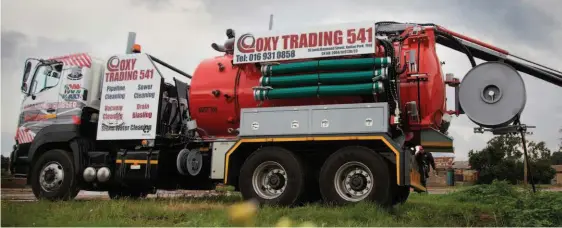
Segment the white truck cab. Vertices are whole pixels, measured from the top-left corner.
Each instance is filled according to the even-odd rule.
[[[103,68],[102,60],[93,57],[87,53],[80,53],[64,56],[50,58],[46,60],[32,59],[28,59],[25,64],[24,72],[21,89],[24,96],[21,107],[20,118],[18,124],[17,139],[19,144],[31,143],[39,131],[48,126],[56,124],[71,124],[80,120],[81,112],[83,107],[91,107],[99,110],[99,93],[100,78]]]

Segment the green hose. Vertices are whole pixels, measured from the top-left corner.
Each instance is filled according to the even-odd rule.
[[[254,96],[255,100],[261,101],[265,100],[282,99],[313,97],[336,96],[370,95],[384,93],[383,83],[379,81],[372,83],[355,84],[345,85],[328,85],[312,86],[298,87],[286,88],[264,89],[260,88],[254,89]]]
[[[308,72],[322,71],[345,70],[353,70],[357,71],[366,70],[372,70],[376,67],[385,67],[391,63],[391,57],[383,57],[381,58],[370,58],[348,59],[337,59],[310,61],[303,62],[289,63],[277,65],[265,65],[261,67],[262,75],[264,76],[281,75],[286,74]]]
[[[260,86],[285,87],[293,87],[315,85],[321,84],[326,85],[351,84],[371,82],[385,79],[387,75],[387,68],[366,71],[344,72],[328,73],[306,74],[282,76],[268,76],[260,78]]]

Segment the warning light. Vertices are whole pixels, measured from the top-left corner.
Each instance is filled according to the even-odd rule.
[[[148,146],[148,141],[146,140],[142,140],[141,143],[142,146],[144,147]]]
[[[141,53],[141,46],[138,44],[134,44],[132,48],[132,52],[135,53]]]

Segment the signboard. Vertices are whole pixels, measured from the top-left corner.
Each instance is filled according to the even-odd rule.
[[[97,140],[117,140],[140,139],[154,139],[156,136],[156,129],[157,123],[161,76],[150,59],[146,54],[131,54],[127,55],[113,56],[108,59],[103,77],[102,93],[97,133]]]
[[[234,52],[234,64],[291,60],[312,58],[342,56],[347,55],[369,54],[375,52],[375,45],[374,22],[362,22],[360,23],[342,24],[310,28],[298,30],[277,32],[273,31],[269,31],[258,33],[246,33],[239,36],[235,37]]]

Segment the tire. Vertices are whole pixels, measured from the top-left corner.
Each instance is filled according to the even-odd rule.
[[[114,200],[121,199],[131,199],[135,200],[137,199],[146,198],[148,194],[148,191],[140,189],[130,189],[125,188],[121,189],[109,190],[108,193],[110,199],[116,199]]]
[[[255,199],[262,205],[296,206],[306,200],[305,187],[305,169],[301,160],[291,152],[285,149],[278,147],[264,147],[251,154],[246,160],[242,166],[239,178],[239,187],[244,200]],[[266,185],[262,184],[260,180],[265,181],[269,180],[268,185],[270,189],[264,189]],[[266,177],[271,174],[271,178]]]
[[[357,146],[349,146],[341,149],[329,156],[320,170],[320,177],[319,181],[321,194],[326,203],[336,205],[342,205],[355,203],[363,201],[373,202],[385,207],[391,203],[390,184],[390,177],[387,164],[381,156],[369,148]],[[349,187],[343,183],[345,179],[338,178],[339,182],[335,180],[336,176],[340,177],[349,178]],[[352,173],[357,169],[362,170],[360,173]]]
[[[77,178],[75,174],[73,161],[69,153],[69,152],[59,149],[54,149],[46,152],[38,158],[38,160],[34,163],[31,174],[31,180],[30,180],[33,193],[37,199],[46,199],[54,201],[59,200],[70,200],[75,198],[79,191],[77,184]]]

